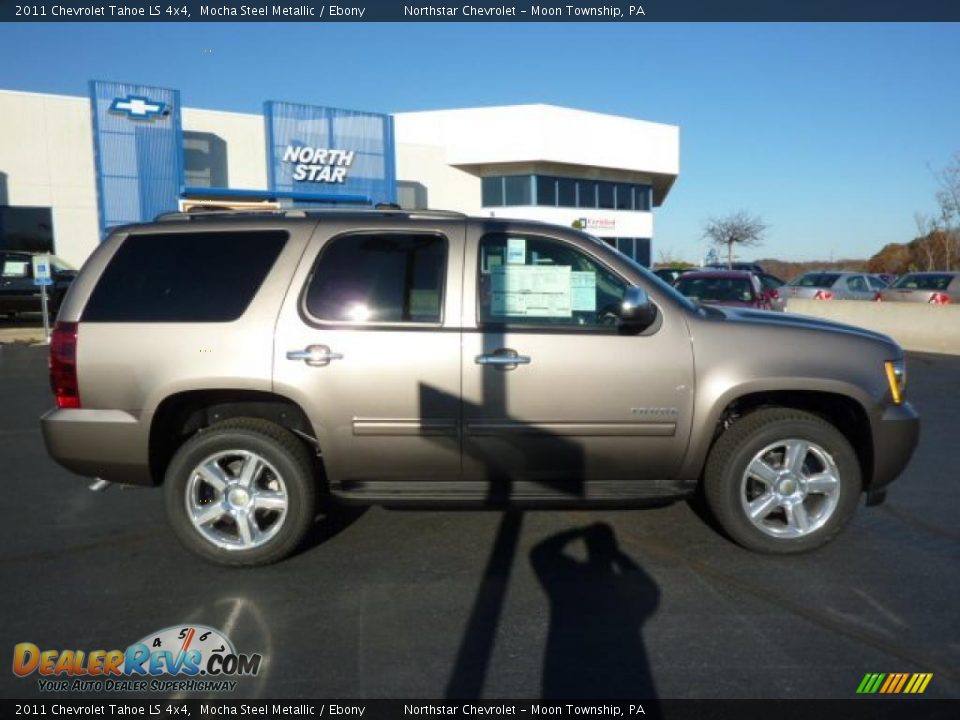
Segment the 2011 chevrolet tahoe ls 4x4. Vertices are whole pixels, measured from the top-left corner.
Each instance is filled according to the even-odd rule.
[[[73,472],[123,483],[163,486],[172,529],[186,546],[209,561],[257,566],[293,553],[316,517],[318,496],[359,504],[610,506],[689,496],[701,487],[715,518],[732,539],[753,550],[782,554],[808,550],[833,538],[853,514],[863,492],[875,503],[907,463],[918,440],[919,418],[904,397],[904,352],[890,338],[864,330],[786,314],[698,306],[598,239],[572,229],[527,222],[432,212],[333,211],[175,215],[115,230],[87,261],[63,303],[50,349],[51,382],[58,406],[41,419],[49,454]]]

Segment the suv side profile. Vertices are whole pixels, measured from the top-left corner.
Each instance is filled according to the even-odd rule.
[[[700,490],[726,534],[748,549],[783,554],[813,549],[833,538],[850,519],[863,493],[875,504],[908,462],[919,437],[919,418],[904,396],[904,352],[884,335],[813,319],[741,309],[698,306],[601,241],[576,230],[537,223],[435,212],[333,211],[178,215],[117,229],[88,259],[62,305],[50,350],[51,383],[58,406],[40,419],[51,457],[75,473],[123,483],[163,486],[170,526],[185,546],[207,560],[228,565],[262,565],[294,553],[317,516],[320,497],[353,504],[503,506],[638,506],[653,500],[685,498]]]

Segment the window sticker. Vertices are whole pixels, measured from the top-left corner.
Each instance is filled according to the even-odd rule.
[[[28,274],[28,262],[13,260],[7,260],[5,263],[2,275],[5,277],[26,277]]]
[[[596,312],[596,291],[597,281],[596,274],[591,271],[577,271],[570,273],[571,277],[571,285],[570,298],[572,311]]]
[[[495,316],[518,317],[571,317],[571,268],[567,266],[546,266],[506,265],[491,269],[491,314]]]
[[[506,263],[512,265],[524,265],[526,261],[526,238],[507,238],[507,248]]]

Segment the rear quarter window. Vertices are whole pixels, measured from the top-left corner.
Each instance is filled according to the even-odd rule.
[[[228,322],[238,319],[246,310],[286,242],[289,235],[281,231],[173,233],[133,235],[126,238],[111,259],[92,293],[81,318],[85,322]]]

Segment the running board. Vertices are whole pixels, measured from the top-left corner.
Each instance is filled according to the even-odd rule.
[[[413,505],[522,506],[536,506],[565,507],[576,506],[645,504],[653,501],[676,500],[688,497],[695,491],[696,481],[665,480],[597,481],[578,483],[574,481],[501,481],[415,481],[353,480],[331,484],[330,491],[333,496],[347,503],[385,505],[390,506]]]

